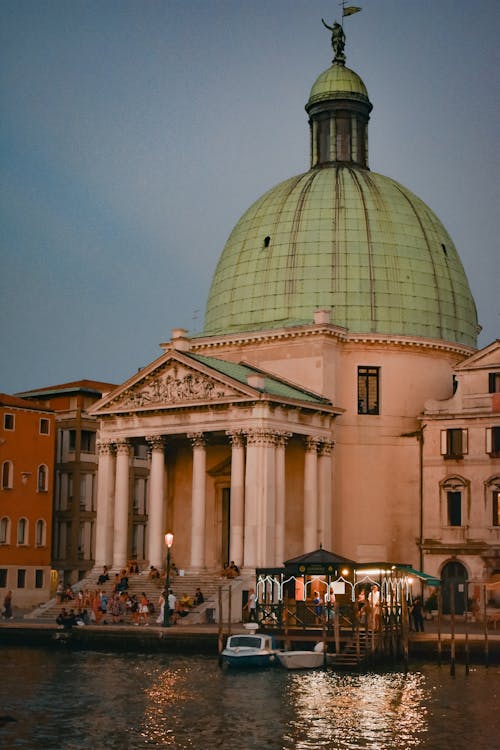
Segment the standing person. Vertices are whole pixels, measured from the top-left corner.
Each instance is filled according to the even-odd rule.
[[[257,622],[257,612],[256,608],[257,604],[257,599],[254,588],[249,590],[248,599],[246,606],[248,613],[248,622]]]
[[[4,599],[3,606],[4,606],[3,615],[6,619],[13,619],[12,606],[12,592],[13,591],[9,590],[6,595]]]
[[[420,597],[415,597],[413,604],[412,613],[412,617],[414,628],[416,632],[424,632],[424,619],[423,614],[422,601]]]
[[[315,617],[316,624],[319,624],[323,613],[323,608],[321,599],[319,594],[319,590],[314,592],[314,597],[313,601]]]
[[[149,625],[149,601],[145,592],[142,592],[139,607],[139,624],[144,621],[144,625],[147,626]]]
[[[380,623],[380,593],[379,588],[375,583],[372,588],[368,598],[370,607],[371,621],[371,626],[373,630],[378,630]]]
[[[168,597],[169,619],[171,623],[175,623],[178,618],[177,603],[177,599],[171,588]]]
[[[193,601],[193,604],[195,607],[201,605],[205,600],[202,592],[199,586],[196,590]]]

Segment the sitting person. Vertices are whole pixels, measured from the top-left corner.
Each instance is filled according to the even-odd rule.
[[[153,580],[154,579],[158,579],[160,578],[160,574],[158,570],[155,566],[151,565],[149,570],[148,577]]]
[[[191,599],[185,592],[178,602],[178,609],[181,616],[185,616],[190,610],[193,604]]]
[[[193,604],[195,607],[201,605],[205,600],[200,588],[198,587],[196,590],[193,601]]]
[[[222,575],[228,578],[232,578],[236,577],[240,575],[240,572],[238,566],[233,562],[235,561],[231,561],[230,564],[225,567],[223,571]]]
[[[107,565],[103,566],[103,572],[99,575],[97,583],[100,587],[101,586],[108,581],[109,581],[109,573]]]
[[[121,576],[115,586],[115,593],[122,593],[128,590],[129,584],[128,577],[125,570],[121,570]]]

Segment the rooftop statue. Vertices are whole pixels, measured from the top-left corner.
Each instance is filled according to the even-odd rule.
[[[342,27],[338,22],[334,22],[333,26],[329,26],[322,18],[323,25],[332,32],[331,41],[334,54],[333,63],[345,64],[346,59],[344,51],[345,43],[345,35]]]

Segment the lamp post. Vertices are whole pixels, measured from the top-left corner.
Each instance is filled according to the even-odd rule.
[[[169,591],[170,585],[170,561],[171,549],[173,542],[174,535],[170,532],[165,534],[165,543],[167,547],[166,568],[164,602],[163,627],[169,627],[170,625]]]

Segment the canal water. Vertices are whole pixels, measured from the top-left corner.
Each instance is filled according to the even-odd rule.
[[[145,655],[68,651],[62,646],[60,650],[0,649],[0,747],[4,750],[24,749],[65,750],[137,750],[145,748],[166,748],[174,750],[206,750],[220,747],[229,750],[381,750],[487,750],[500,746],[500,666],[474,666],[467,677],[463,666],[457,665],[455,677],[450,676],[449,667],[430,663],[414,665],[409,673],[340,674],[330,671],[287,672],[278,668],[260,671],[237,673],[220,670],[216,658],[197,656]]]

